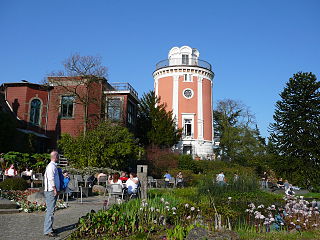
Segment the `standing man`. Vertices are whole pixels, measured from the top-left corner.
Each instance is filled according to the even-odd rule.
[[[47,236],[52,237],[56,237],[57,235],[54,231],[52,227],[53,225],[54,215],[54,211],[58,195],[58,193],[60,190],[60,181],[57,166],[57,162],[59,161],[59,157],[58,152],[54,151],[50,153],[51,162],[47,165],[46,170],[44,176],[44,181],[45,185],[44,189],[44,193],[46,201],[46,206],[47,206],[45,218],[44,223],[44,234]]]

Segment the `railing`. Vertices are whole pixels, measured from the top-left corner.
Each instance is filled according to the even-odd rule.
[[[162,60],[156,64],[156,70],[160,69],[161,68],[173,66],[194,66],[203,68],[207,69],[211,71],[212,69],[211,64],[210,64],[207,62],[206,61],[195,58],[172,58],[170,59]]]
[[[138,98],[138,94],[136,90],[128,83],[110,83],[111,86],[117,91],[129,91]]]

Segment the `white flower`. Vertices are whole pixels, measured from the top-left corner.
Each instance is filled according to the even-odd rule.
[[[144,209],[142,208],[139,209],[140,211]]]
[[[263,219],[266,218],[262,215],[261,214],[260,219]]]
[[[153,221],[155,225],[157,222],[157,220],[156,220]]]
[[[191,219],[191,216],[188,216],[187,219]]]
[[[169,202],[165,202],[165,205],[169,205]]]
[[[305,197],[301,196],[300,195],[300,199],[303,199]]]
[[[279,224],[283,226],[285,224],[282,222]]]
[[[228,200],[231,200],[232,198],[233,197],[228,197]]]
[[[176,212],[173,212],[173,215],[176,215]]]
[[[190,210],[193,211],[196,209],[193,207],[191,207]]]
[[[185,203],[185,207],[188,208],[189,206],[188,202],[186,205]]]
[[[149,209],[153,212],[155,209],[156,208],[152,207]]]
[[[274,218],[270,218],[271,223],[272,222],[276,220]]]
[[[161,198],[160,201],[163,202],[164,202],[164,198]]]
[[[176,207],[172,207],[172,210],[176,210]]]
[[[270,205],[272,206],[270,207],[274,209],[275,207],[275,205]]]
[[[157,212],[160,212],[160,209],[156,209]]]

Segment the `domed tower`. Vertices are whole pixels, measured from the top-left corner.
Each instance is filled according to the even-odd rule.
[[[169,52],[168,59],[161,61],[156,65],[156,69],[153,73],[155,94],[160,97],[162,102],[166,103],[168,112],[172,110],[178,127],[183,129],[183,133],[181,141],[177,144],[176,148],[182,153],[200,157],[203,159],[213,158],[213,137],[212,114],[212,89],[214,73],[212,71],[211,65],[207,62],[199,59],[199,50],[187,46],[181,47],[173,47]]]

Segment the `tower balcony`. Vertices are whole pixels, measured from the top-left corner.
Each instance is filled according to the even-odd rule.
[[[198,67],[206,69],[210,71],[212,71],[212,66],[207,61],[201,60],[197,58],[171,58],[169,59],[163,60],[157,63],[156,66],[156,70],[167,67],[184,66]]]

